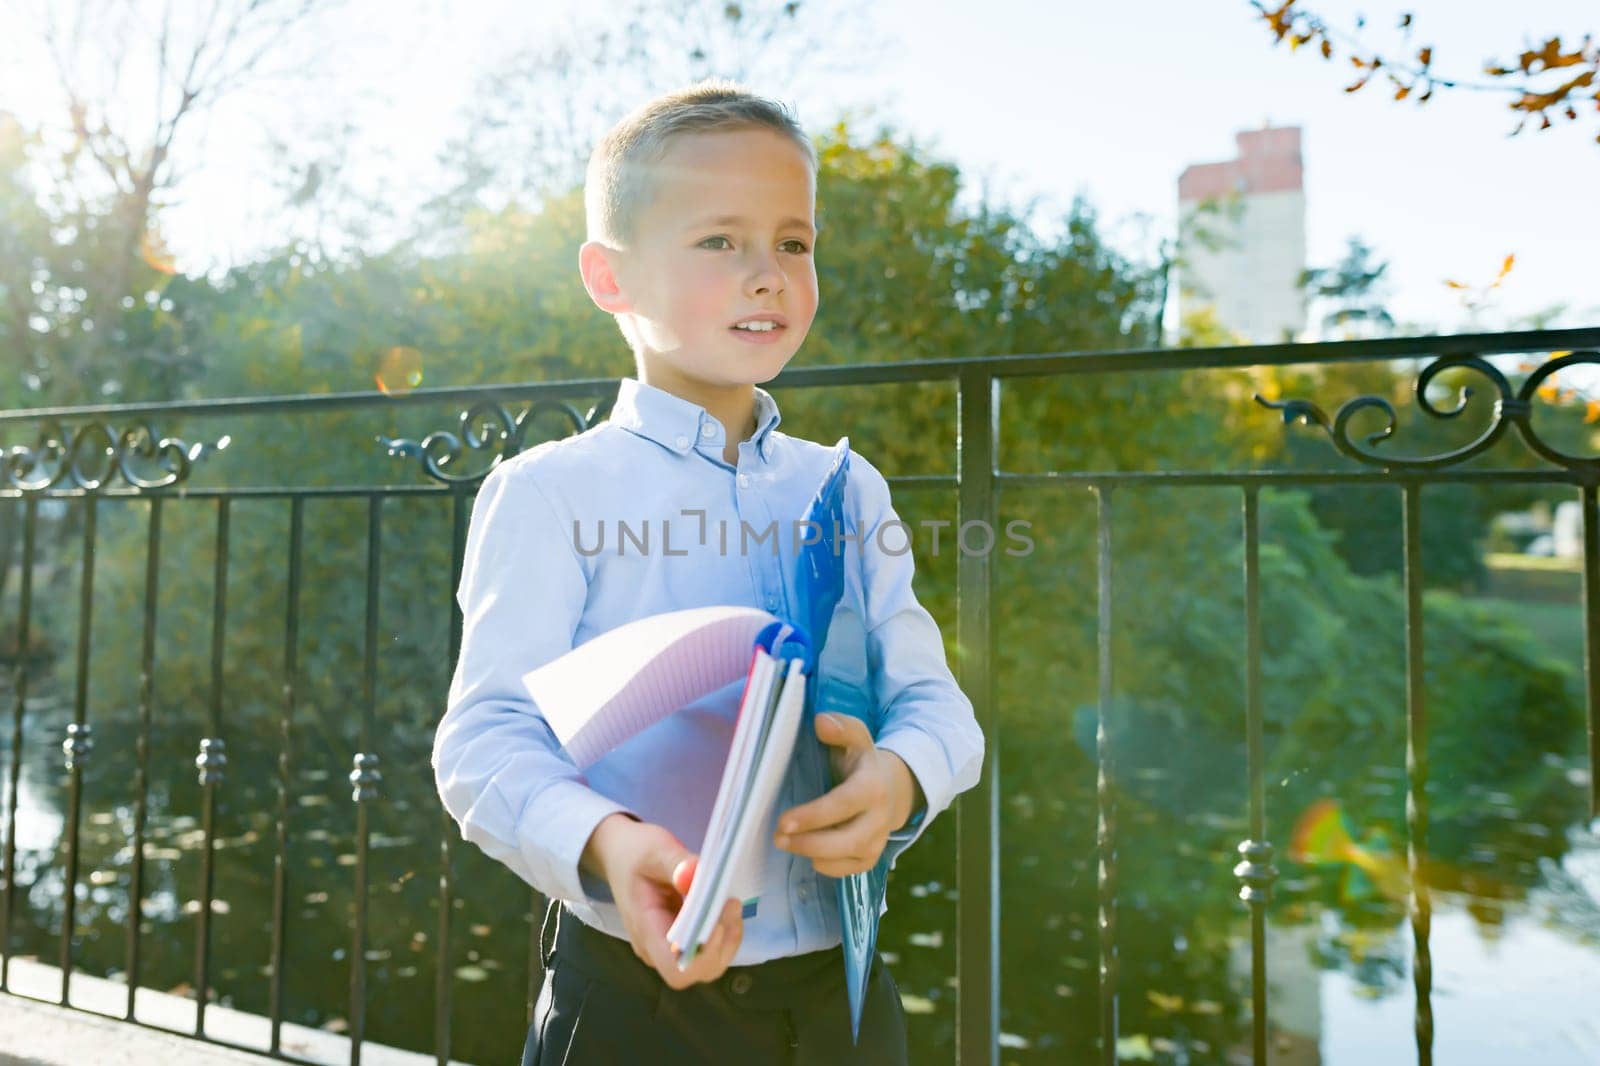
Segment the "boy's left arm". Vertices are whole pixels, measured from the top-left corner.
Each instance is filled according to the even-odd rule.
[[[833,762],[842,782],[820,798],[785,813],[780,821],[778,847],[812,857],[820,873],[835,877],[871,868],[883,852],[893,861],[959,793],[978,783],[983,763],[984,740],[971,703],[949,670],[939,627],[913,593],[914,562],[910,530],[893,510],[887,483],[875,468],[853,453],[850,476],[859,491],[861,550],[868,670],[873,698],[883,714],[875,745],[862,724],[847,717],[817,716],[817,737],[833,748]]]

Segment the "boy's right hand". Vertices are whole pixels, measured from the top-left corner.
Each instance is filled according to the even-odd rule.
[[[601,821],[587,843],[580,862],[583,867],[601,876],[609,885],[635,955],[655,969],[669,987],[680,990],[697,983],[717,980],[724,973],[742,941],[742,917],[739,902],[732,899],[725,902],[719,922],[709,941],[686,970],[680,970],[666,934],[676,917],[692,880],[695,856],[667,829],[616,812]]]

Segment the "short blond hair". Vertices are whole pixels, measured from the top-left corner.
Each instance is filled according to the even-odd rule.
[[[713,131],[766,128],[788,137],[803,151],[814,175],[818,166],[816,150],[790,110],[781,103],[756,95],[735,82],[714,78],[655,98],[624,117],[599,141],[588,162],[585,184],[587,239],[614,246],[628,247],[636,236],[638,218],[652,196],[651,165],[661,161],[674,135]]]

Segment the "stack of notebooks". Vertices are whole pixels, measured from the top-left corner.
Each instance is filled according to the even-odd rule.
[[[797,619],[788,619],[751,607],[717,606],[669,612],[643,618],[603,634],[524,676],[524,686],[574,763],[583,770],[649,725],[744,676],[745,681],[733,737],[690,889],[668,936],[685,969],[709,939],[726,898],[740,899],[747,918],[757,912],[769,828],[778,791],[800,743],[816,747],[807,756],[826,760],[809,721],[817,711],[816,665],[843,588],[843,494],[849,454],[848,439],[838,441],[830,468],[804,517],[822,532],[820,539],[799,549],[795,579]],[[857,1030],[887,879],[887,860],[881,860],[875,869],[837,881],[853,1035]],[[860,716],[876,736],[878,712],[859,701],[825,709]]]

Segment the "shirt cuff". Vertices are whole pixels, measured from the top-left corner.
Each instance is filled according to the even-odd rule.
[[[902,728],[887,733],[875,742],[877,747],[892,753],[904,761],[922,792],[925,804],[913,813],[905,825],[890,834],[885,849],[891,863],[925,831],[932,818],[948,804],[950,786],[946,757],[939,743],[919,730]]]
[[[524,816],[524,823],[519,830],[525,861],[536,869],[541,852],[553,860],[554,866],[548,871],[554,897],[589,904],[613,902],[611,890],[604,880],[579,869],[582,852],[599,823],[615,812],[637,817],[625,807],[578,782],[567,781],[552,787]],[[560,818],[549,818],[551,810],[560,811]]]

